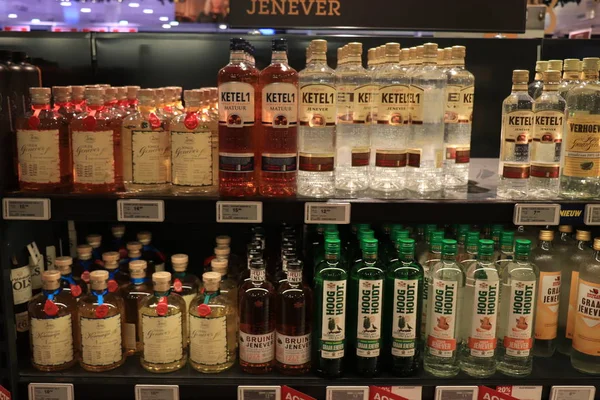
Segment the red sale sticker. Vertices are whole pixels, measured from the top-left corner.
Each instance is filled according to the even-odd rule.
[[[316,400],[316,399],[287,386],[282,386],[281,389],[281,396],[282,400]]]
[[[391,392],[391,387],[385,387],[369,386],[369,400],[409,400],[404,397],[398,395]]]
[[[503,393],[499,391],[489,388],[485,386],[479,386],[478,400],[519,400],[509,394]]]

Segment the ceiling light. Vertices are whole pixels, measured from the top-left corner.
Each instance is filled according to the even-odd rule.
[[[90,13],[92,12],[91,8],[81,8],[80,11],[82,13]]]
[[[179,22],[177,21],[171,21],[170,24],[172,26],[178,26],[179,24]]]
[[[163,16],[159,18],[159,20],[164,22],[169,21],[169,17]]]
[[[171,25],[169,24],[164,24],[163,23],[162,28],[166,29],[170,29],[171,27]]]
[[[59,4],[62,6],[71,6],[71,2],[69,1],[63,1]]]
[[[8,14],[8,18],[12,19],[16,19],[18,17],[17,14],[11,13],[12,14]]]
[[[228,28],[229,27],[225,24],[221,24],[217,27],[219,27],[219,29],[224,30]]]
[[[130,23],[126,20],[120,20],[119,23],[121,25],[127,25]]]
[[[31,20],[31,23],[39,23],[41,22],[40,19],[35,18]]]
[[[154,10],[153,12],[153,9],[144,9],[143,12],[145,14],[153,14]]]
[[[133,8],[137,8],[141,5],[138,3],[133,2],[128,4],[129,6],[129,7]]]

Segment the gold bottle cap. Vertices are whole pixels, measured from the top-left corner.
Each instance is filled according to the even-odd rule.
[[[582,68],[584,70],[597,71],[600,58],[594,57],[588,57],[583,59]]]
[[[411,47],[409,50],[410,60],[412,61],[416,60],[417,56],[417,48],[415,47]]]
[[[373,65],[375,62],[376,64],[376,54],[377,50],[374,48],[370,48],[367,53],[368,55],[368,65]]]
[[[221,274],[217,272],[205,272],[202,276],[202,280],[204,283],[205,289],[209,291],[213,292],[219,289],[219,285],[221,280]]]
[[[97,270],[90,273],[90,285],[93,290],[102,290],[107,288],[107,282],[109,278],[109,272],[104,270]]]
[[[423,45],[423,57],[432,58],[438,57],[437,56],[438,45],[435,43],[427,43]]]
[[[557,70],[547,70],[545,73],[545,82],[551,83],[550,82],[558,84],[561,80],[561,71]]]
[[[338,49],[337,47],[337,64],[339,65],[343,63],[343,50],[340,46]]]
[[[408,48],[402,48],[401,51],[400,56],[401,54],[401,61],[406,62],[410,60],[410,49]]]
[[[386,62],[385,57],[386,59],[386,54],[385,45],[382,45],[375,48],[375,63],[378,64],[382,64]]]
[[[226,274],[227,272],[228,264],[228,260],[226,259],[221,259],[213,258],[211,261],[211,266],[212,270],[220,273],[221,274]]]
[[[548,61],[537,61],[536,64],[535,71],[538,72],[545,72],[548,68]]]
[[[395,42],[385,43],[385,56],[388,57],[399,57],[400,53],[400,44]]]
[[[419,45],[421,46],[416,46],[416,59],[422,59],[424,54],[424,45]]]
[[[181,254],[175,254],[171,256],[171,262],[173,266],[174,269],[182,267],[183,267],[184,270],[187,266],[189,262],[189,256],[186,254]]]
[[[97,234],[91,234],[86,236],[86,242],[91,246],[94,248],[99,247],[101,244],[102,239],[101,235]]]
[[[559,232],[568,233],[572,233],[573,229],[574,228],[570,225],[559,225],[559,229],[558,227]]]
[[[155,96],[155,90],[153,89],[141,89],[137,90],[137,99],[153,100]],[[130,87],[128,87],[128,98],[132,98],[130,96],[130,90],[129,92]]]
[[[362,43],[358,42],[352,42],[347,45],[348,52],[348,56],[356,57],[360,57],[362,54]]]
[[[444,55],[445,60],[447,64],[453,64],[452,61],[452,57],[453,59],[452,53],[453,51],[451,47],[449,47],[443,49],[445,54]]]
[[[71,86],[53,86],[52,89],[52,95],[56,97],[60,97],[63,98],[71,95],[72,90]]]
[[[591,240],[591,232],[589,231],[577,230],[576,233],[576,240],[587,241]]]
[[[85,86],[71,86],[71,93],[73,98],[76,99],[82,99],[85,92]]]
[[[166,87],[163,89],[164,93],[164,98],[169,101],[171,101],[175,98],[176,94],[174,87]]]
[[[120,257],[119,253],[117,252],[106,252],[102,254],[102,257],[103,261],[113,263],[119,261]]]
[[[314,53],[326,53],[327,51],[327,41],[323,39],[315,39],[310,42],[309,49]]]
[[[47,290],[54,290],[59,288],[60,286],[61,275],[60,271],[56,270],[49,270],[43,272],[41,277],[43,284],[43,288]]]
[[[563,68],[563,61],[561,60],[549,60],[548,63],[548,70],[554,70],[562,72]]]
[[[77,253],[79,257],[87,255],[91,255],[92,251],[92,246],[87,244],[77,245]]]
[[[221,235],[216,237],[216,242],[217,246],[229,246],[231,242],[231,237],[226,235]]]
[[[152,274],[152,280],[154,287],[155,291],[166,291],[170,289],[171,283],[171,275],[169,272],[161,271],[160,272],[156,272]]]
[[[580,71],[581,69],[581,61],[578,59],[565,59],[564,62],[564,68],[563,66],[564,71],[569,71],[573,72]]]
[[[442,49],[438,48],[437,53],[438,51],[437,58],[437,63],[440,64],[444,64],[446,60],[445,54],[446,54],[444,49]]]
[[[125,100],[127,97],[127,87],[116,87],[117,91],[117,98],[120,100]]]
[[[126,247],[128,251],[133,251],[133,252],[141,250],[143,246],[140,242],[134,241],[126,243]]]
[[[466,56],[466,47],[464,46],[459,45],[455,46],[452,46],[451,49],[452,59],[464,59]]]
[[[87,87],[85,90],[85,97],[86,99],[97,98],[103,98],[105,95],[106,90],[104,88],[100,87]]]
[[[203,93],[197,90],[185,90],[184,93],[184,100],[186,103],[189,102],[197,103],[202,101],[203,95]]]
[[[529,78],[529,71],[525,70],[514,70],[512,76],[512,80],[513,84],[526,83],[528,82]]]
[[[157,100],[164,100],[165,96],[164,88],[155,88],[154,91],[154,95]]]
[[[129,266],[130,272],[135,271],[146,270],[147,268],[147,262],[144,260],[135,260],[130,262],[129,261]]]
[[[223,247],[218,247],[214,248],[214,251],[215,255],[220,256],[228,256],[230,253],[230,248],[225,246],[221,246]]]
[[[120,224],[119,225],[115,225],[111,227],[111,231],[114,236],[118,238],[120,238],[124,236],[125,232],[125,226]]]
[[[540,230],[539,235],[539,239],[541,240],[548,241],[552,241],[554,238],[554,232],[551,230]]]
[[[600,251],[600,237],[596,238],[594,238],[593,247],[594,250]]]

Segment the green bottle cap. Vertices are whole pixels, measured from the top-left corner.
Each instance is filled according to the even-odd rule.
[[[395,242],[398,243],[403,239],[408,239],[410,235],[409,236],[409,231],[405,229],[399,229],[401,230],[397,230],[393,233],[395,234],[394,239]]]
[[[325,249],[326,253],[332,254],[339,253],[340,249],[340,245],[341,241],[337,238],[327,238],[325,241]]]
[[[430,233],[428,232],[435,231],[437,228],[437,224],[426,224],[425,227],[425,233],[428,234]]]
[[[356,233],[357,232],[358,232],[362,229],[360,228],[370,229],[370,224],[367,224],[359,223],[357,224],[352,224],[352,231]]]
[[[478,242],[478,253],[480,256],[484,255],[492,255],[494,251],[494,242],[493,240],[485,239],[480,239]]]
[[[374,238],[364,238],[362,242],[363,246],[362,247],[364,253],[377,253],[378,247],[378,240]]]
[[[339,232],[337,231],[327,231],[327,229],[324,233],[324,236],[326,240],[330,238],[334,238],[335,239],[339,238]]]
[[[447,255],[456,255],[457,249],[457,241],[453,239],[443,239],[442,242],[442,254]]]
[[[464,244],[466,241],[466,237],[470,227],[468,224],[459,224],[457,228],[457,238],[459,243]]]
[[[399,253],[403,255],[410,255],[410,257],[414,257],[415,243],[414,239],[408,238],[403,238],[398,240],[399,248]]]
[[[514,241],[514,235],[515,235],[514,231],[502,231],[500,235],[500,243],[503,244],[511,244],[511,246]]]
[[[431,231],[430,234],[430,243],[439,242],[443,240],[444,238],[444,231],[440,230],[435,230],[437,231]]]
[[[531,245],[531,241],[526,239],[517,239],[516,242],[516,247],[515,252],[518,256],[518,254],[527,255],[530,253]]]
[[[474,247],[478,246],[479,239],[480,237],[480,233],[476,231],[470,231],[467,233],[466,240],[466,246],[469,247]]]
[[[503,225],[499,224],[493,224],[492,227],[491,235],[493,240],[498,243],[500,242],[500,239],[502,235],[502,233],[504,229]]]

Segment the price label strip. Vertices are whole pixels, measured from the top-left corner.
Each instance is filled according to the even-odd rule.
[[[175,385],[135,385],[135,400],[179,400],[179,386]]]
[[[369,386],[327,386],[326,391],[326,400],[368,400],[369,390]]]
[[[164,206],[164,200],[148,200],[126,199],[121,199],[117,201],[117,220],[121,222],[164,222],[165,217]]]
[[[28,387],[28,396],[29,400],[74,400],[73,384],[61,384],[39,383],[31,383]]]
[[[281,386],[238,386],[238,400],[281,400]]]
[[[435,400],[476,400],[478,393],[478,386],[437,386],[435,394]]]
[[[594,386],[553,386],[551,389],[550,400],[593,400],[595,395],[596,389]]]
[[[513,219],[514,225],[558,225],[560,220],[560,204],[533,204],[521,203],[519,204],[515,204]]]
[[[541,400],[543,386],[522,386],[514,385],[512,386],[496,386],[496,390],[501,393],[514,397],[520,400]]]
[[[585,208],[584,215],[584,223],[587,225],[600,225],[600,204],[587,204]]]
[[[337,224],[350,224],[350,213],[351,207],[350,203],[311,202],[307,202],[305,205],[305,224],[318,224],[322,223]]]
[[[217,223],[263,223],[263,206],[262,202],[240,201],[217,201],[216,205]]]
[[[3,198],[3,219],[8,220],[49,220],[51,216],[50,199],[26,198]]]

